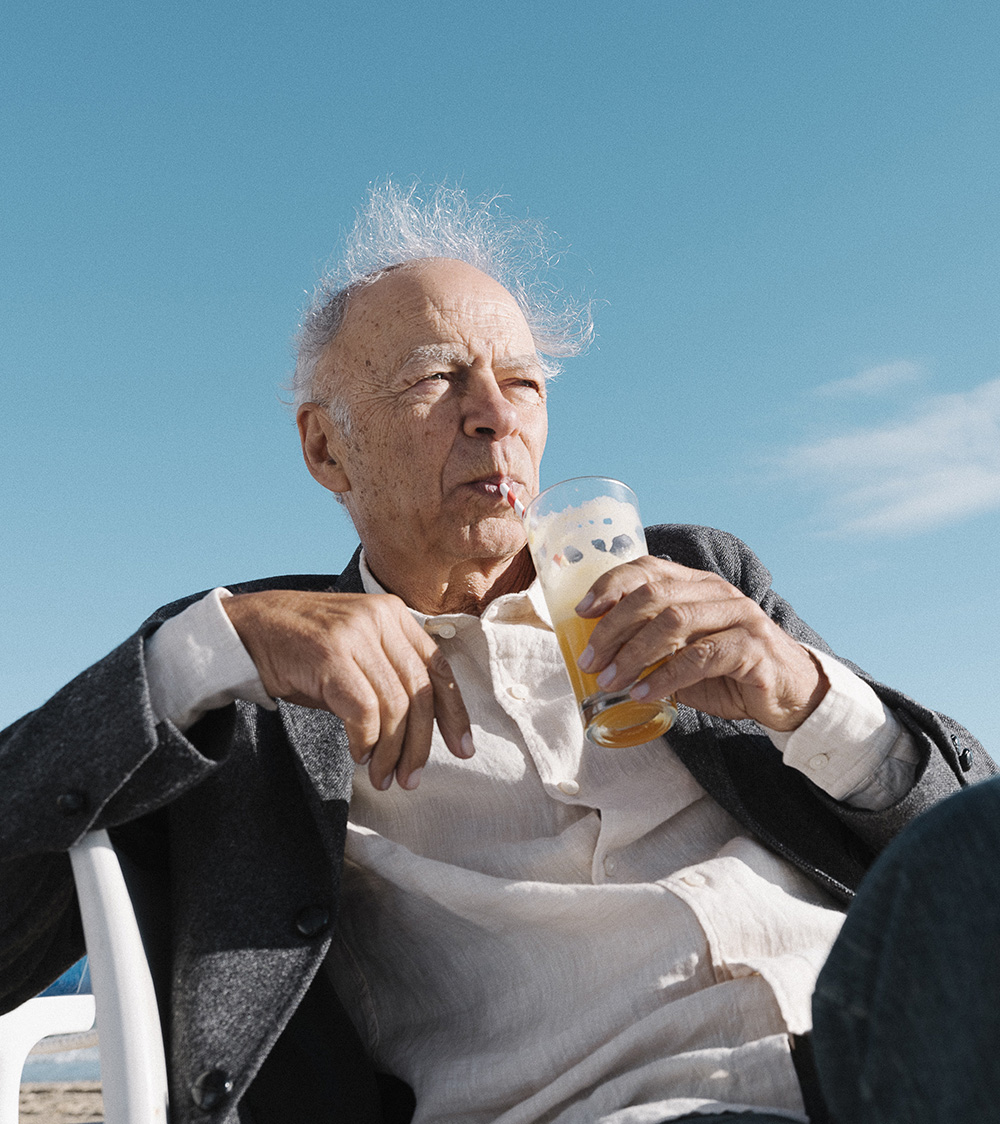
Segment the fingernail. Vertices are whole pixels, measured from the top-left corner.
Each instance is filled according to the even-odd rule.
[[[385,791],[389,789],[392,783],[393,773],[390,771],[378,786],[381,791]]]
[[[612,663],[599,674],[597,678],[597,684],[603,688],[607,687],[610,682],[614,679],[617,673],[616,664]]]
[[[593,603],[595,599],[593,592],[588,592],[580,602],[575,606],[575,612],[580,613],[586,612]]]
[[[632,699],[639,700],[646,698],[650,693],[650,688],[648,684],[644,682],[641,682],[633,687],[630,692],[630,696]]]
[[[460,746],[464,757],[471,758],[475,753],[475,748],[471,732],[467,732],[462,735]]]
[[[372,757],[372,751],[370,749],[358,762],[359,766],[363,766],[368,764]]]
[[[577,661],[577,665],[583,670],[589,668],[593,661],[595,653],[592,647],[588,645],[580,655]]]
[[[423,771],[422,767],[415,769],[409,774],[403,787],[407,790],[413,790],[417,788],[419,784],[421,775]]]

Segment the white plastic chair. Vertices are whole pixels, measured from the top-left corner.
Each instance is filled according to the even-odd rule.
[[[92,994],[35,997],[0,1018],[0,1124],[18,1124],[20,1079],[24,1064],[30,1051],[42,1039],[52,1035],[77,1036],[93,1028],[95,1015],[95,999]]]
[[[89,960],[93,995],[38,997],[0,1018],[0,1124],[17,1124],[20,1076],[27,1053],[43,1036],[88,1030],[93,1025],[96,1000],[105,1124],[166,1124],[168,1099],[164,1049],[154,989],[136,917],[118,858],[105,831],[94,831],[70,850]]]

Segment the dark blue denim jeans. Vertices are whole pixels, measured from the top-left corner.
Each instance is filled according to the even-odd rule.
[[[1000,776],[967,788],[921,816],[888,847],[866,877],[818,981],[813,1002],[813,1046],[823,1096],[837,1124],[961,1124],[1000,1120],[1000,780]]]

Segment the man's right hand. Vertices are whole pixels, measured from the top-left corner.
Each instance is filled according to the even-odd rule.
[[[344,722],[353,759],[360,764],[368,763],[370,780],[376,789],[389,789],[394,773],[402,789],[415,789],[429,754],[435,718],[448,749],[458,758],[469,758],[474,753],[469,719],[452,671],[434,640],[425,633],[401,599],[391,594],[344,594],[277,590],[237,595],[221,602],[253,661],[268,695],[294,703],[335,713]]]

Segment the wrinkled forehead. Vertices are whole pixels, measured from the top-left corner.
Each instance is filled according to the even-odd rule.
[[[434,353],[473,358],[477,353],[522,354],[534,352],[534,342],[529,327],[515,298],[493,278],[465,263],[446,259],[431,259],[398,267],[351,297],[341,329],[331,347],[342,352],[342,358],[360,359],[368,365],[397,367],[415,353]]]

